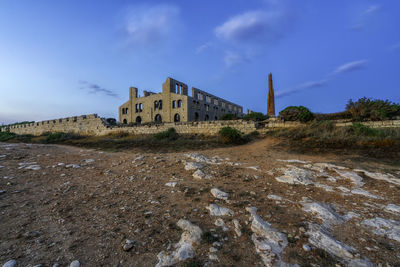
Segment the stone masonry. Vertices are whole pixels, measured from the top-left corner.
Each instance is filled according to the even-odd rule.
[[[271,117],[274,117],[275,115],[275,106],[274,91],[273,87],[272,74],[270,73],[268,77],[268,83],[269,87],[267,103],[267,115]]]
[[[144,97],[138,96],[138,88],[131,87],[129,91],[129,100],[119,107],[119,122],[125,124],[140,124],[145,123],[178,122],[205,121],[211,121],[218,120],[224,114],[231,113],[236,115],[241,118],[243,114],[243,107],[196,88],[192,87],[192,96],[188,96],[188,86],[184,83],[168,77],[162,86],[162,93],[157,93],[144,91]]]

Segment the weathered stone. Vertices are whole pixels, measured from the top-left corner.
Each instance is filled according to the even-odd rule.
[[[216,188],[212,188],[214,189],[211,189],[211,193],[214,197],[218,199],[227,200],[229,196],[229,194],[220,190]]]
[[[375,234],[385,236],[398,242],[400,242],[400,222],[398,221],[390,220],[378,217],[371,219],[369,219],[362,221],[362,224],[366,226],[372,227]]]
[[[313,214],[322,221],[324,225],[329,226],[339,224],[344,222],[344,219],[337,213],[333,210],[333,208],[325,204],[314,202],[310,203],[303,203],[303,209],[305,212],[309,212]]]
[[[192,176],[196,179],[211,179],[212,177],[211,175],[205,174],[202,170],[198,169],[198,170],[194,172]]]
[[[235,213],[231,210],[227,208],[220,206],[219,206],[215,204],[211,204],[205,209],[208,209],[210,211],[210,215],[213,216],[233,216],[234,214]]]
[[[199,163],[195,162],[186,162],[185,165],[185,170],[195,170],[203,168],[203,165]]]
[[[7,261],[6,263],[4,263],[2,267],[15,267],[17,264],[16,260],[11,260]]]
[[[284,175],[279,177],[274,178],[280,182],[292,184],[299,184],[308,185],[313,183],[311,179],[312,177],[312,172],[309,171],[304,169],[293,166],[290,166],[290,167],[284,170]]]
[[[72,261],[69,267],[80,267],[81,265],[81,263],[77,260],[73,260],[75,261]]]

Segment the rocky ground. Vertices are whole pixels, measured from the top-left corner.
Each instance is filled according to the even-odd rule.
[[[400,266],[400,168],[398,162],[384,162],[373,159],[345,156],[339,154],[307,155],[289,153],[275,147],[277,140],[263,139],[247,145],[194,152],[172,153],[106,152],[63,146],[0,143],[0,263],[18,266],[123,266],[250,266]]]

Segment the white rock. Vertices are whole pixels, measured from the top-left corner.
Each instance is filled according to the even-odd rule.
[[[251,169],[257,171],[259,171],[260,170],[258,166],[249,166],[251,167],[246,167],[247,169]]]
[[[214,197],[218,199],[227,200],[229,196],[229,194],[220,190],[216,188],[212,188],[214,189],[211,189],[211,193]]]
[[[198,169],[198,170],[194,172],[192,176],[196,179],[211,179],[212,177],[212,176],[207,174],[207,176],[202,170]]]
[[[241,226],[238,220],[236,219],[234,219],[233,222],[234,226],[234,230],[237,236],[237,237],[241,237],[242,235],[242,233],[240,229],[241,229]]]
[[[0,169],[5,167],[1,165],[0,164]]]
[[[286,236],[275,229],[267,222],[262,220],[256,213],[257,209],[254,207],[247,207],[246,209],[251,215],[252,222],[251,229],[253,232],[252,237],[251,237],[256,249],[256,251],[260,256],[266,266],[280,266],[284,264],[281,260],[281,253],[288,243]]]
[[[362,221],[362,224],[374,228],[373,231],[375,234],[380,235],[386,236],[391,239],[396,240],[394,241],[400,242],[400,222],[398,221],[390,220],[378,217],[371,219],[369,219]]]
[[[389,204],[385,207],[385,211],[393,213],[397,215],[400,215],[400,206],[398,206],[394,204]]]
[[[316,247],[324,250],[330,254],[339,258],[343,262],[350,265],[351,264],[358,263],[363,264],[359,266],[370,266],[369,260],[364,259],[360,259],[356,257],[357,252],[354,248],[339,241],[333,238],[324,228],[314,224],[310,224],[310,230],[305,233],[309,236],[309,243]]]
[[[164,251],[160,252],[157,256],[159,261],[156,266],[157,267],[166,266],[170,266],[176,264],[189,258],[193,258],[195,254],[195,246],[200,244],[201,237],[202,231],[199,227],[186,220],[182,219],[178,221],[177,226],[181,228],[183,231],[181,238],[179,242],[175,244],[175,251],[168,253]]]
[[[56,165],[61,166],[65,166],[65,163],[59,163]]]
[[[89,164],[95,162],[95,160],[93,159],[86,159],[85,158],[84,163]]]
[[[30,165],[26,167],[25,168],[25,169],[34,170],[39,170],[42,168],[38,165]]]
[[[133,240],[129,240],[127,239],[123,245],[122,247],[124,251],[128,251],[132,249],[134,247],[135,243]]]
[[[334,191],[332,187],[328,185],[318,183],[314,183],[314,187],[315,185],[316,187],[321,188],[328,192],[332,192]]]
[[[366,196],[366,197],[376,199],[384,199],[383,197],[376,195],[373,194],[365,190],[359,188],[351,190],[351,193],[354,194]]]
[[[216,226],[223,227],[225,224],[222,218],[218,218],[214,223]]]
[[[362,187],[364,185],[363,178],[356,173],[355,172],[347,171],[340,170],[334,169],[340,176],[346,179],[349,179],[354,184],[358,187]]]
[[[8,261],[1,266],[3,267],[13,267],[17,265],[17,264],[16,260],[10,260]]]
[[[302,248],[303,248],[304,251],[308,252],[312,249],[311,248],[308,244],[303,244]]]
[[[341,186],[340,186],[336,188],[345,193],[347,193],[351,192],[351,190],[345,187]]]
[[[268,197],[267,198],[272,200],[276,200],[281,201],[285,199],[283,198],[282,197],[277,195],[270,194],[266,196]]]
[[[75,260],[71,262],[70,267],[80,267],[81,265],[79,261],[77,260]]]
[[[175,187],[177,184],[177,182],[168,182],[164,185],[171,187]]]
[[[323,170],[333,170],[337,169],[342,170],[349,169],[347,168],[342,166],[338,166],[333,164],[327,163],[315,163],[314,166]]]
[[[343,218],[337,213],[335,212],[333,208],[325,204],[314,202],[310,203],[303,203],[303,209],[305,212],[309,212],[313,214],[322,221],[324,225],[329,226],[336,225],[344,222]]]
[[[195,162],[186,162],[185,165],[185,170],[195,170],[203,168],[203,165],[199,163]]]
[[[214,253],[210,253],[209,255],[209,259],[213,261],[219,261],[218,256]]]
[[[216,205],[217,204],[211,204],[205,209],[208,209],[210,212],[210,216],[233,216],[234,214],[234,212],[228,208]]]
[[[274,178],[280,182],[292,184],[299,184],[308,185],[313,183],[311,180],[312,175],[311,171],[300,168],[294,166],[290,166],[290,167],[284,170],[284,175],[279,177]]]
[[[390,174],[374,173],[362,170],[359,170],[365,173],[364,174],[374,179],[386,181],[390,183],[397,184],[395,185],[400,185],[400,178],[396,178],[396,177]]]
[[[8,191],[4,190],[0,190],[0,195],[6,193]]]
[[[185,155],[187,156],[187,157],[192,159],[193,160],[197,162],[208,163],[212,163],[212,161],[210,159],[203,155],[198,153],[190,153]]]
[[[139,156],[132,161],[132,163],[136,163],[136,162],[141,160],[145,157],[142,155],[140,156]]]
[[[79,168],[81,167],[77,164],[69,164],[64,166],[66,167],[64,168]]]
[[[284,160],[278,159],[277,161],[292,163],[296,163],[305,164],[308,162],[300,160],[296,159],[292,159]]]
[[[344,216],[342,217],[347,221],[353,218],[358,218],[361,216],[357,213],[351,212],[349,212]]]

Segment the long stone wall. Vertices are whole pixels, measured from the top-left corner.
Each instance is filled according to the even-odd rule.
[[[83,135],[106,135],[111,133],[124,132],[140,135],[147,134],[154,134],[166,130],[171,127],[175,128],[178,133],[183,134],[193,134],[216,135],[220,129],[227,126],[235,128],[245,134],[257,131],[262,133],[279,128],[288,128],[301,126],[303,123],[295,122],[285,122],[278,119],[272,119],[262,122],[254,122],[241,120],[225,121],[180,122],[174,123],[153,124],[137,126],[110,126],[106,125],[104,120],[95,114],[72,117],[30,123],[26,124],[0,127],[0,131],[9,131],[18,134],[23,134],[40,135],[49,132],[71,132]],[[379,121],[364,122],[362,123],[374,128],[391,127],[400,127],[400,120],[389,120],[385,121]],[[335,122],[337,126],[347,126],[353,123],[348,120],[339,120]]]

